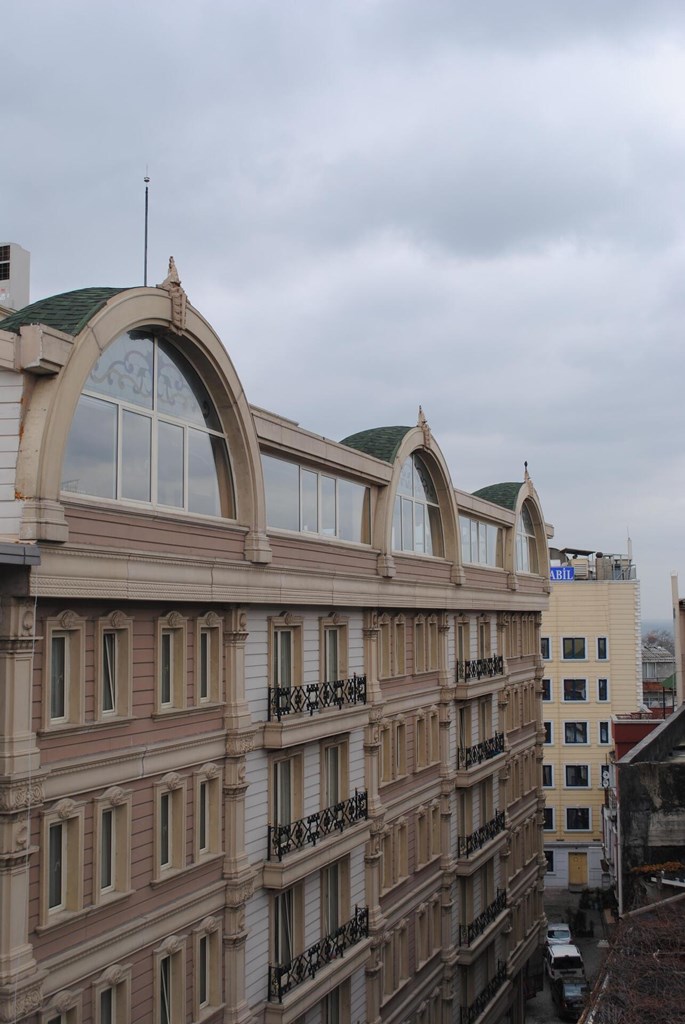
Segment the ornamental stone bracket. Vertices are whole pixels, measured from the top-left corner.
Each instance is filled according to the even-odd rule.
[[[226,905],[231,910],[240,910],[244,909],[245,905],[253,895],[256,887],[257,873],[253,871],[249,871],[235,878],[228,879],[226,883]]]
[[[179,335],[184,332],[186,327],[187,305],[187,296],[182,286],[173,256],[169,260],[167,277],[157,287],[168,292],[171,308],[170,317],[172,327]]]
[[[30,979],[0,987],[0,1024],[15,1024],[41,1009],[43,1004],[42,985],[46,972],[41,972],[39,976],[34,974]]]
[[[377,571],[378,575],[384,578],[394,578],[396,575],[396,567],[394,559],[392,555],[380,554],[377,559]]]
[[[33,779],[29,781],[16,782],[0,785],[0,814],[11,814],[20,813],[42,805],[44,801],[42,781]]]
[[[272,551],[269,540],[265,533],[254,531],[250,531],[245,538],[244,553],[246,559],[254,564],[263,565],[271,563],[272,559]]]
[[[519,581],[516,573],[511,572],[507,574],[507,585],[508,589],[514,592],[519,590]]]

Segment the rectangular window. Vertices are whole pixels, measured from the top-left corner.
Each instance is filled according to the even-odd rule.
[[[97,676],[96,717],[100,722],[110,718],[118,718],[129,717],[131,712],[132,639],[132,620],[128,618],[120,611],[116,611],[97,622],[96,642]]]
[[[158,621],[158,711],[162,712],[173,709],[183,709],[186,705],[186,622],[178,612],[173,612]]]
[[[609,699],[609,682],[607,678],[600,678],[597,682],[597,700],[600,702],[607,702]]]
[[[321,929],[323,937],[333,935],[342,925],[348,916],[344,911],[344,893],[346,878],[346,864],[342,862],[336,862],[323,869],[321,873]]]
[[[598,724],[599,744],[610,744],[609,721],[600,721]]]
[[[543,827],[545,831],[555,831],[554,820],[554,809],[550,807],[545,807],[543,811]]]
[[[161,678],[160,682],[161,688],[161,702],[162,706],[170,706],[172,701],[173,656],[172,632],[164,630],[161,637]]]
[[[273,687],[290,688],[292,684],[292,665],[293,637],[292,630],[286,629],[275,630],[274,639],[273,666]]]
[[[563,700],[568,702],[571,701],[587,701],[587,681],[584,679],[563,679]]]
[[[160,849],[159,864],[160,868],[167,868],[171,866],[171,839],[172,817],[172,797],[170,792],[161,793],[160,804],[160,818],[159,823]]]
[[[584,637],[564,637],[562,641],[562,656],[564,660],[586,660],[586,642]]]
[[[566,808],[566,831],[590,831],[590,808]]]
[[[61,922],[67,914],[74,913],[82,909],[83,859],[83,807],[69,806],[71,801],[61,801],[43,817],[41,839],[43,854],[41,858],[41,924],[46,925]]]
[[[114,713],[117,707],[117,632],[108,630],[103,632],[102,641],[102,653],[103,657],[102,674],[102,711],[104,715]]]
[[[203,781],[199,784],[198,807],[198,833],[199,853],[207,852],[209,848],[209,809],[208,805],[209,791],[209,785],[207,781]]]
[[[193,957],[194,961],[193,982],[193,1020],[198,1021],[211,1009],[218,1006],[222,1001],[221,964],[221,935],[217,925],[210,918],[209,922],[205,921],[195,932],[193,938]],[[207,930],[207,923],[212,924],[213,930]]]
[[[348,675],[348,635],[347,622],[342,620],[342,616],[336,614],[328,618],[321,618],[320,623],[320,669],[322,681],[331,683],[346,679]]]
[[[198,998],[200,1008],[205,1008],[209,1003],[209,960],[208,951],[209,939],[207,935],[200,936],[198,947],[198,964],[197,968],[198,976]]]
[[[172,956],[165,956],[160,959],[159,968],[160,1000],[160,1024],[173,1024],[174,1018],[173,991],[172,964]]]
[[[217,765],[207,764],[195,775],[195,799],[196,803],[194,836],[195,840],[194,858],[198,862],[208,855],[220,853],[222,848],[221,835],[221,772]]]
[[[68,660],[67,637],[63,634],[53,634],[51,641],[50,709],[50,717],[52,721],[59,722],[64,721],[68,718],[66,681],[68,669]]]
[[[545,850],[544,853],[547,864],[546,865],[546,873],[553,873],[555,869],[554,864],[554,852],[552,851]]]
[[[185,866],[186,829],[185,812],[185,782],[180,780],[175,773],[170,773],[155,786],[156,794],[155,861],[157,869],[156,879],[162,877],[168,872],[178,870]]]
[[[210,686],[209,673],[211,653],[211,634],[209,630],[203,629],[200,632],[199,671],[199,698],[201,702],[208,701],[210,694]]]
[[[102,811],[100,827],[100,889],[102,893],[112,889],[114,881],[114,846],[115,840],[114,829],[115,825],[113,808],[107,808]]]
[[[65,904],[65,894],[66,844],[67,833],[66,826],[61,823],[55,823],[49,826],[48,837],[48,910],[61,910]]]
[[[342,677],[339,669],[339,634],[337,628],[329,628],[324,630],[324,682],[334,682],[338,680]]]
[[[608,642],[607,637],[597,637],[597,660],[608,660]]]
[[[126,794],[118,787],[113,787],[96,800],[94,806],[95,834],[95,856],[94,873],[98,883],[94,888],[94,901],[96,905],[103,903],[117,894],[128,892],[130,888],[130,852],[131,846],[130,821],[132,797],[130,793]]]
[[[541,637],[540,641],[541,647],[541,656],[543,660],[551,660],[551,641],[549,637]]]
[[[567,744],[586,744],[588,741],[588,729],[587,722],[564,722],[564,742]]]
[[[194,700],[195,704],[219,703],[222,699],[222,646],[223,642],[222,629],[222,620],[216,612],[210,612],[196,620],[195,645],[196,649],[195,662],[195,691]]]
[[[116,964],[117,981],[113,984],[107,981],[108,971],[100,980],[95,982],[93,988],[93,999],[94,1015],[93,1024],[126,1024],[131,1019],[130,1010],[130,999],[131,965]]]
[[[299,916],[301,896],[301,889],[297,887],[292,887],[275,896],[273,904],[273,963],[281,965],[290,964],[299,951]]]
[[[551,679],[547,678],[542,678],[542,701],[551,701],[552,695]]]
[[[565,783],[568,788],[586,788],[590,786],[589,777],[589,765],[565,765]]]
[[[544,739],[544,744],[553,744],[553,729],[551,721],[546,721],[543,723],[545,736]]]
[[[47,729],[82,725],[85,717],[84,687],[85,665],[85,622],[70,611],[65,611],[58,617],[46,620],[45,624],[43,692],[43,728]]]
[[[548,788],[552,788],[554,784],[553,781],[553,766],[544,764],[542,766],[542,783],[543,787]]]

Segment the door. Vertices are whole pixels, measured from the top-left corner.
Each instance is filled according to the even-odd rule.
[[[568,857],[569,875],[569,886],[582,888],[587,887],[588,882],[587,853],[576,853],[570,852]]]

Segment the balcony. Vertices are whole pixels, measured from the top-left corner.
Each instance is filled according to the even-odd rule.
[[[469,925],[459,925],[459,937],[460,945],[469,945],[482,934],[489,925],[494,922],[497,918],[506,908],[506,892],[498,888],[495,900],[476,918]]]
[[[288,853],[315,845],[323,839],[333,834],[340,833],[368,817],[368,806],[367,791],[355,791],[354,796],[313,814],[288,824],[272,826],[268,827],[268,859],[276,858],[280,861]]]
[[[490,657],[457,662],[456,682],[466,682],[504,675],[504,658],[500,655],[494,655]]]
[[[492,737],[475,744],[470,747],[460,747],[457,751],[457,769],[469,769],[475,765],[478,765],[496,756],[504,751],[504,733],[497,733]]]
[[[503,961],[498,961],[498,965],[496,973],[479,994],[470,1006],[466,1007],[460,1007],[460,1024],[474,1024],[478,1017],[483,1013],[487,1006],[507,980],[506,963]]]
[[[313,979],[320,970],[338,958],[342,957],[346,951],[368,936],[368,908],[355,907],[354,916],[348,922],[317,942],[286,964],[269,965],[269,1000],[282,1002],[284,996],[301,983],[309,979]]]
[[[480,849],[488,842],[505,829],[505,814],[503,811],[496,813],[495,817],[467,836],[459,836],[457,841],[458,847],[458,857],[468,857],[472,854]]]
[[[292,714],[307,714],[311,716],[316,712],[334,707],[339,710],[345,707],[367,703],[366,675],[354,674],[350,679],[297,686],[268,688],[268,718],[270,722],[276,720],[280,722],[283,717]]]

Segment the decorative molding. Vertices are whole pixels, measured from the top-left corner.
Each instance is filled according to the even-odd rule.
[[[183,616],[177,611],[172,611],[166,618],[166,624],[171,628],[178,628],[182,626],[184,621]]]
[[[161,786],[170,791],[178,790],[182,784],[182,777],[176,772],[169,772],[161,779]]]
[[[58,621],[61,628],[65,630],[73,630],[78,623],[79,619],[75,612],[67,610],[62,613],[58,618]]]
[[[228,881],[226,889],[226,901],[229,908],[233,910],[240,910],[252,896],[255,890],[255,876],[252,875],[242,880],[237,882]]]
[[[0,1023],[5,1024],[14,1024],[40,1009],[43,1003],[41,983],[35,983],[30,987],[18,992],[14,991],[7,995],[0,996]]]
[[[166,291],[169,295],[171,307],[171,324],[176,333],[182,334],[186,328],[187,306],[187,296],[181,285],[180,278],[172,255],[169,260],[167,277],[157,287]]]
[[[184,942],[184,937],[176,935],[172,935],[165,939],[155,952],[165,955],[172,955],[178,952],[182,949]]]
[[[129,620],[123,611],[117,610],[110,614],[109,620],[111,627],[115,629],[120,629],[124,627]]]
[[[34,780],[30,783],[25,783],[13,786],[5,786],[0,788],[0,812],[12,812],[21,811],[37,805],[41,805],[44,801],[42,782]]]
[[[243,756],[252,751],[255,746],[257,730],[249,730],[251,731],[232,732],[228,732],[226,736],[226,754],[230,757],[238,757]]]
[[[77,809],[76,802],[69,798],[64,798],[58,802],[54,809],[57,816],[60,820],[67,820],[75,816]]]

